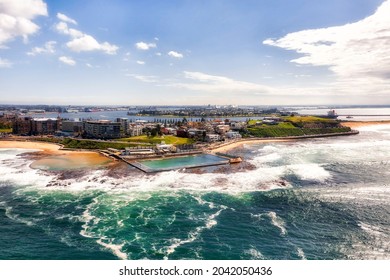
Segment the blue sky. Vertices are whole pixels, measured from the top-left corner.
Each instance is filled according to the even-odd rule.
[[[0,103],[85,105],[177,105],[231,104],[236,105],[390,104],[390,0],[333,0],[323,1],[301,0],[228,0],[166,1],[148,0],[144,1],[128,0],[0,0]]]

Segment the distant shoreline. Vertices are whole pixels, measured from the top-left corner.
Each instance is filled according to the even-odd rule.
[[[303,139],[322,138],[342,136],[347,136],[359,134],[359,131],[355,130],[349,132],[333,133],[325,134],[311,135],[297,136],[293,136],[274,138],[249,138],[237,140],[233,142],[229,143],[223,144],[214,148],[211,148],[211,152],[215,153],[218,152],[226,152],[230,150],[240,146],[244,144],[253,144],[273,142],[289,142]]]
[[[60,145],[54,143],[38,142],[31,141],[27,139],[25,141],[15,140],[7,138],[3,139],[0,139],[0,148],[16,148],[40,150],[44,156],[59,155],[67,155],[73,157],[79,157],[95,155],[100,158],[101,156],[98,151],[90,150],[82,150],[76,151],[72,150],[62,149]],[[272,142],[288,142],[302,139],[327,137],[358,134],[354,130],[353,132],[329,134],[318,135],[296,136],[276,138],[250,138],[242,139],[220,145],[211,144],[211,145],[203,150],[206,152],[224,152],[235,148],[245,144],[267,143]],[[348,121],[346,122],[342,122],[343,125],[356,129],[367,126],[390,124],[390,121]]]

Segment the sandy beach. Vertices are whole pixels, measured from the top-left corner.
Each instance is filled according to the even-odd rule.
[[[54,153],[52,154],[67,152],[71,152],[69,151],[58,151],[61,147],[58,145],[50,143],[41,142],[21,141],[0,141],[0,148],[13,148],[32,149],[41,150],[47,153]]]
[[[233,149],[241,146],[245,144],[257,144],[261,143],[278,142],[282,142],[297,141],[294,139],[295,140],[285,139],[262,139],[254,140],[248,139],[244,139],[242,140],[238,140],[234,142],[228,143],[222,146],[214,148],[212,148],[212,152],[216,153],[217,152],[223,153]]]
[[[111,162],[111,160],[107,158],[96,152],[90,151],[82,151],[60,150],[61,146],[56,144],[40,142],[20,141],[0,141],[0,148],[15,148],[28,149],[41,150],[35,153],[32,157],[36,156],[36,160],[33,164],[33,167],[46,166],[57,166],[64,165],[64,167],[79,168],[90,166],[99,166]]]
[[[340,123],[344,126],[347,126],[352,128],[353,129],[357,129],[361,127],[372,126],[377,125],[381,125],[390,124],[390,121],[388,120],[384,120],[386,121],[349,121]]]

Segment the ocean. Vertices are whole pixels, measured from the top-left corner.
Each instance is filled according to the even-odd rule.
[[[75,171],[53,171],[30,168],[33,159],[22,154],[30,150],[14,149],[0,149],[0,259],[93,259],[158,259],[246,260],[261,259],[275,260],[294,259],[390,259],[390,125],[361,127],[359,135],[273,143],[247,144],[230,152],[245,158],[245,164],[231,166],[163,172],[149,175],[125,166],[115,172],[106,168],[86,168]]]

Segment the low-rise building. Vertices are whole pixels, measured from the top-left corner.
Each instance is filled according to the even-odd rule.
[[[244,122],[231,122],[230,126],[231,128],[231,130],[241,130],[246,128],[246,123]]]
[[[221,140],[221,136],[218,134],[207,134],[205,138],[206,141],[209,142],[214,142],[219,141]]]
[[[221,134],[225,134],[226,132],[230,131],[230,126],[228,125],[217,125],[215,129],[217,133]]]
[[[142,125],[141,125],[130,123],[128,127],[128,135],[131,136],[139,136],[143,134],[143,130],[144,126]]]
[[[163,127],[161,130],[162,133],[168,135],[176,135],[177,129],[175,128],[167,127]]]
[[[206,132],[206,130],[198,129],[188,129],[188,137],[194,138],[192,137],[201,138],[203,137],[203,136]]]
[[[241,134],[239,132],[235,131],[230,131],[225,134],[227,138],[232,139],[238,139],[242,138]]]

